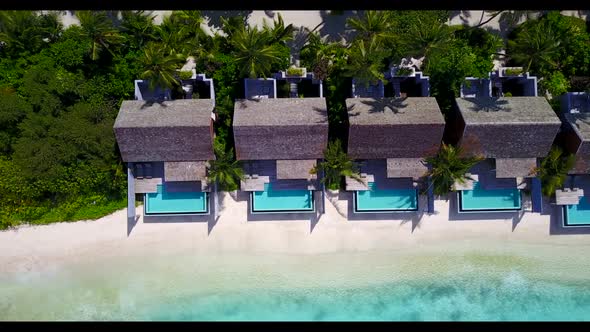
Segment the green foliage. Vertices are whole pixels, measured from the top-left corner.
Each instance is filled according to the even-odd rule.
[[[413,72],[413,70],[411,68],[403,67],[401,68],[400,68],[396,71],[396,75],[399,76],[407,76],[412,74]]]
[[[291,67],[287,69],[286,74],[289,76],[303,76],[303,69],[301,68]]]
[[[513,59],[516,64],[523,66],[525,72],[531,71],[535,73],[543,74],[555,69],[559,66],[556,61],[559,56],[559,51],[561,44],[561,38],[547,21],[541,20],[536,21],[531,21],[521,25],[520,30],[516,35],[515,39],[508,41],[507,53]]]
[[[80,32],[81,36],[90,40],[89,51],[91,60],[96,61],[101,55],[104,50],[108,51],[111,55],[115,55],[112,49],[113,48],[123,43],[125,39],[113,25],[113,23],[104,11],[77,11],[76,14],[80,22],[81,30]]]
[[[23,56],[36,53],[57,39],[62,30],[62,26],[55,12],[40,15],[32,11],[0,11],[0,42],[7,44],[1,48],[0,54],[5,54],[12,58]]]
[[[523,70],[521,69],[517,69],[509,68],[505,70],[505,75],[508,76],[517,76],[523,74]]]
[[[477,156],[469,156],[464,153],[462,147],[455,147],[443,143],[437,155],[426,158],[426,162],[430,164],[431,168],[428,174],[432,179],[432,184],[434,187],[434,193],[437,195],[446,195],[452,188],[455,182],[463,183],[470,178],[464,175],[475,165],[480,161],[483,160],[483,157]]]
[[[471,48],[461,40],[457,40],[448,46],[447,50],[434,51],[427,59],[424,71],[430,77],[431,91],[431,95],[436,97],[443,113],[448,114],[451,108],[453,99],[459,96],[460,88],[466,77],[470,76],[483,78],[487,76],[489,72],[493,67],[493,63],[491,57],[485,59],[476,55]]]
[[[191,78],[193,74],[193,72],[191,71],[180,71],[179,74],[179,79],[182,80],[187,80]]]
[[[348,63],[344,66],[345,76],[354,78],[358,84],[363,84],[368,87],[371,84],[376,84],[380,81],[384,81],[384,73],[385,69],[384,62],[386,54],[374,38],[365,43],[365,41],[361,39],[356,39],[351,45],[349,49]]]
[[[154,89],[158,87],[165,89],[167,88],[171,89],[178,86],[179,82],[177,78],[177,70],[184,64],[185,58],[182,54],[165,54],[163,50],[158,45],[151,43],[144,48],[144,53],[140,60],[143,70],[140,78],[148,80],[150,89]]]
[[[570,83],[566,78],[561,72],[554,72],[549,76],[544,78],[540,83],[541,88],[546,90],[555,98],[567,92],[570,87]]]
[[[549,153],[541,162],[540,167],[535,170],[536,175],[540,178],[542,186],[542,191],[544,195],[549,196],[553,195],[556,189],[562,188],[569,170],[573,167],[575,160],[575,155],[568,154],[558,147],[554,145]]]
[[[357,38],[367,43],[373,40],[378,43],[385,43],[392,42],[395,37],[393,30],[393,22],[391,18],[391,11],[375,11],[369,10],[364,12],[364,15],[347,19],[347,27],[354,29],[357,33]]]
[[[216,160],[209,160],[208,177],[208,181],[211,183],[218,183],[222,190],[229,191],[237,190],[240,184],[240,180],[244,178],[244,174],[240,162],[235,159],[233,153],[233,148],[228,153],[221,146],[216,146]]]
[[[316,165],[311,171],[311,174],[316,174],[319,172],[323,172],[322,183],[325,183],[329,189],[339,189],[342,176],[347,176],[355,179],[361,181],[360,176],[358,173],[358,169],[352,159],[349,158],[343,148],[340,140],[336,140],[328,143],[327,149],[324,152],[324,160]]]

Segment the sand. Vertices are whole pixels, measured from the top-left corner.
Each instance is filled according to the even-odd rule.
[[[436,200],[437,214],[430,215],[424,214],[420,220],[409,220],[391,215],[390,220],[348,220],[340,214],[346,214],[348,201],[338,199],[337,193],[327,193],[326,212],[315,223],[309,219],[248,221],[247,200],[236,200],[234,194],[221,193],[222,207],[217,222],[189,221],[182,217],[157,218],[157,222],[143,222],[141,206],[137,208],[139,219],[128,235],[126,211],[122,210],[98,220],[37,226],[24,226],[17,229],[0,232],[0,277],[26,272],[41,272],[88,262],[96,263],[131,259],[138,261],[158,257],[171,257],[175,255],[246,255],[269,254],[306,256],[315,254],[376,252],[392,256],[432,256],[499,255],[518,256],[524,259],[541,259],[557,268],[562,264],[573,266],[588,265],[586,253],[590,251],[590,234],[550,235],[551,216],[525,212],[516,225],[513,219],[475,219],[483,215],[474,215],[472,220],[449,220],[449,201]]]

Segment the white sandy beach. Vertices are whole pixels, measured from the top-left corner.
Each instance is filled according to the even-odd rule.
[[[504,255],[541,260],[554,268],[556,273],[563,268],[569,269],[588,265],[587,253],[590,249],[590,234],[550,235],[550,216],[526,212],[516,225],[512,218],[504,219],[474,220],[482,214],[474,215],[471,220],[449,220],[449,203],[443,200],[436,200],[437,215],[423,215],[420,220],[406,220],[395,217],[389,220],[347,220],[338,211],[346,211],[347,202],[331,194],[327,196],[325,213],[313,224],[308,217],[297,220],[283,220],[247,221],[247,200],[236,200],[229,193],[223,193],[222,207],[216,223],[204,221],[186,221],[186,217],[163,217],[154,222],[144,222],[142,207],[137,208],[139,219],[128,236],[126,211],[122,210],[98,220],[56,224],[45,226],[27,226],[12,230],[0,232],[0,277],[26,272],[53,270],[65,265],[106,262],[132,258],[137,261],[158,257],[171,257],[175,255],[201,255],[232,254],[247,255],[268,254],[295,255],[366,252],[371,251],[384,253],[392,257],[437,255],[446,257],[472,255]],[[588,278],[589,270],[576,277]]]

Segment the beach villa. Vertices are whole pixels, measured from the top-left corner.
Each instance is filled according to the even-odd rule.
[[[567,151],[575,155],[576,159],[575,164],[569,172],[570,175],[566,181],[566,187],[561,190],[556,190],[555,203],[560,206],[563,227],[590,227],[590,94],[583,92],[570,92],[561,96],[561,102],[564,120],[562,135],[564,144]]]
[[[457,192],[457,208],[459,213],[480,212],[514,212],[523,209],[522,190],[531,191],[532,212],[542,212],[542,198],[540,180],[533,175],[539,159],[547,155],[562,123],[544,97],[536,97],[536,78],[520,73],[516,76],[504,79],[505,67],[496,73],[490,75],[491,79],[468,79],[472,85],[462,87],[461,98],[457,98],[455,107],[447,122],[446,141],[453,142],[462,147],[465,152],[482,156],[486,159],[473,167],[468,175],[472,180],[455,184],[454,188]],[[510,81],[511,91],[505,90],[507,80],[515,78],[522,86]],[[513,97],[496,97],[510,93]],[[494,88],[498,89],[495,97],[493,92]],[[521,96],[522,92],[530,96]]]
[[[398,77],[393,70],[387,85],[391,87],[391,96],[384,96],[385,89],[382,84],[374,86],[369,92],[366,85],[353,83],[352,98],[346,99],[349,124],[347,154],[359,164],[361,181],[346,176],[346,190],[353,191],[353,213],[382,213],[419,211],[420,192],[428,192],[427,202],[428,212],[434,212],[434,198],[427,179],[428,166],[424,159],[437,153],[441,143],[446,122],[434,97],[429,97],[428,77],[423,77],[421,72],[413,72],[403,77]]]
[[[128,164],[128,218],[135,218],[135,206],[136,196],[144,202],[144,215],[190,215],[209,214],[211,210],[210,193],[217,189],[207,181],[207,160],[214,160],[213,141],[214,99],[208,99],[146,100],[133,100],[123,101],[114,125],[114,132],[123,161]],[[214,87],[210,81],[210,91]]]
[[[277,98],[277,79],[246,79],[244,83],[246,99],[235,101],[233,129],[237,160],[242,161],[246,177],[241,181],[241,190],[249,193],[249,214],[271,213],[313,213],[317,211],[323,213],[324,208],[323,189],[319,175],[309,173],[322,157],[328,141],[328,125],[326,100],[320,97],[304,98]]]

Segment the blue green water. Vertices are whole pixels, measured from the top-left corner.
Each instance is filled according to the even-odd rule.
[[[147,193],[145,206],[147,214],[183,213],[200,213],[207,212],[207,192],[166,192],[164,185],[157,185],[157,193]]]
[[[565,260],[550,264],[514,256],[481,254],[440,256],[435,253],[424,256],[367,253],[326,255],[252,255],[154,256],[149,259],[123,257],[119,260],[94,260],[79,268],[66,268],[43,272],[22,272],[14,276],[0,275],[0,320],[157,320],[204,321],[374,321],[439,321],[590,320],[590,285],[584,278],[568,281],[553,277],[540,277],[548,272],[562,272],[569,274],[579,267],[579,260],[569,263]]]
[[[565,209],[567,221],[567,225],[590,225],[590,201],[588,197],[582,196],[579,201],[578,205],[568,205]]]
[[[482,210],[511,210],[520,209],[521,205],[521,199],[520,192],[517,188],[511,189],[491,189],[485,190],[481,187],[479,182],[474,182],[474,190],[461,190],[461,196],[462,200],[461,209],[467,211],[471,210],[475,211]]]
[[[273,189],[270,183],[264,183],[264,191],[255,191],[253,195],[253,210],[262,212],[265,211],[311,211],[314,209],[313,200],[313,192],[308,190],[273,190]]]
[[[516,276],[502,280],[478,280],[436,281],[425,283],[412,282],[383,284],[370,287],[337,289],[306,289],[295,291],[258,290],[196,296],[188,294],[182,297],[170,299],[146,308],[141,318],[151,320],[178,320],[183,321],[200,320],[246,321],[253,320],[276,321],[281,320],[300,321],[482,321],[537,320],[590,320],[590,288],[528,281]]]
[[[417,210],[417,191],[414,189],[390,189],[386,190],[382,189],[377,189],[375,182],[369,182],[368,184],[369,190],[356,192],[356,210],[360,212],[365,211],[398,211]]]

